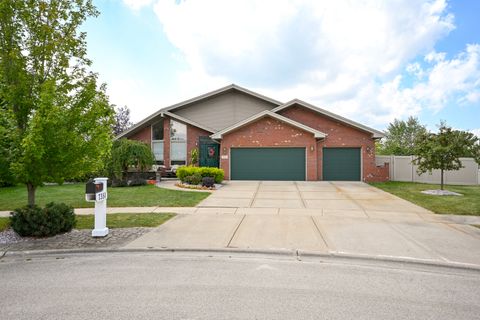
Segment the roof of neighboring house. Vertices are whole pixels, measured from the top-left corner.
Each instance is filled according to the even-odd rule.
[[[237,123],[229,127],[219,131],[210,136],[213,139],[222,139],[223,135],[227,133],[235,130],[239,128],[252,123],[263,117],[270,117],[278,120],[313,134],[315,138],[324,138],[328,135],[324,133],[305,125],[290,119],[268,110],[265,110],[251,117]]]
[[[324,109],[320,108],[298,99],[294,99],[290,101],[271,110],[271,111],[276,113],[294,105],[299,105],[326,116],[330,118],[334,119],[347,124],[351,126],[373,134],[373,139],[384,137],[386,135],[382,132],[377,130],[361,124],[352,120],[343,117],[328,111]]]
[[[270,98],[242,87],[235,84],[232,84],[210,92],[184,101],[161,109],[137,123],[135,125],[121,133],[116,138],[118,139],[126,136],[136,131],[144,125],[149,123],[159,116],[163,117],[164,114],[184,122],[213,133],[217,131],[216,130],[182,117],[171,112],[175,110],[197,102],[211,98],[233,90],[238,91],[265,101],[277,106],[282,105],[282,102]]]

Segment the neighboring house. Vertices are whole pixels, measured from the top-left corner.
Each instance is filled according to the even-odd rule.
[[[201,166],[217,166],[225,170],[225,179],[238,180],[334,180],[377,181],[388,180],[388,167],[378,167],[375,163],[375,141],[385,135],[381,132],[296,99],[285,104],[235,85],[230,85],[223,88],[160,110],[119,135],[118,138],[141,140],[151,145],[157,162],[166,167],[189,164],[191,152],[195,147],[199,149]]]

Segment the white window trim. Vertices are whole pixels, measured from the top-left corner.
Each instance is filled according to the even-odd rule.
[[[188,163],[188,125],[185,123],[171,119],[170,118],[170,122],[174,121],[175,122],[185,125],[186,130],[185,131],[185,141],[184,139],[185,145],[185,159],[179,160],[172,159],[172,142],[171,131],[170,134],[170,140],[169,138],[170,144],[170,165],[172,165],[172,161],[185,161],[185,164],[183,165],[187,165]],[[183,142],[182,140],[174,140],[176,141]]]
[[[150,125],[151,137],[151,149],[155,156],[154,150],[153,144],[155,143],[153,142],[163,142],[163,152],[165,149],[165,139],[161,140],[157,140],[153,139],[153,126],[158,123],[161,122],[159,121]],[[155,161],[163,161],[165,165],[165,156],[163,153],[162,158],[162,160],[157,160],[156,157],[155,157]],[[164,120],[163,117],[161,121],[163,121]]]

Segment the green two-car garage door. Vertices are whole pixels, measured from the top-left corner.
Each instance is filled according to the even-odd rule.
[[[330,181],[361,181],[361,155],[360,148],[323,148],[323,180]]]
[[[305,148],[231,148],[231,180],[294,180],[298,181],[305,180],[306,174],[306,153]]]

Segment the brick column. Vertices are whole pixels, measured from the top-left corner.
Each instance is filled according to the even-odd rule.
[[[164,164],[167,169],[170,168],[170,118],[164,118]]]

